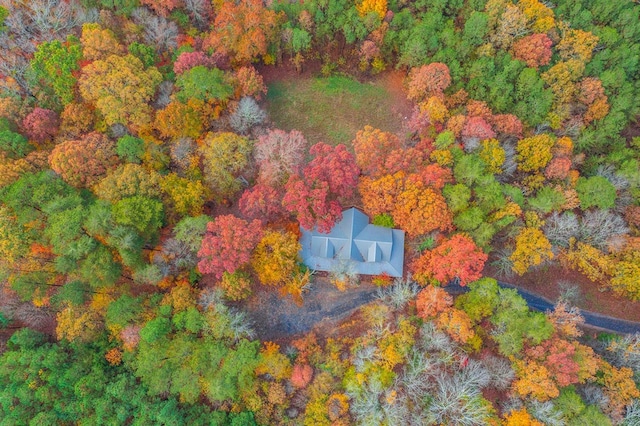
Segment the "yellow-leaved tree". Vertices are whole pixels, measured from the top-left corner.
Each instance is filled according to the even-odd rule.
[[[372,12],[373,12],[379,15],[380,19],[384,18],[387,11],[387,0],[363,0],[357,7],[358,12],[361,16],[365,16]]]
[[[283,284],[292,279],[298,271],[297,261],[298,259],[298,253],[301,248],[297,236],[289,232],[267,231],[257,246],[252,258],[252,265],[261,283],[265,285],[278,286]]]
[[[544,426],[544,424],[531,417],[527,411],[524,407],[518,410],[512,410],[505,418],[504,426]]]
[[[214,192],[214,198],[218,201],[232,195],[243,187],[238,177],[241,173],[248,163],[248,157],[252,150],[253,144],[249,139],[230,132],[224,132],[222,133],[208,133],[205,137],[204,142],[200,147],[200,152],[202,156],[204,169],[204,177],[206,182]]]
[[[539,170],[546,166],[552,158],[552,148],[554,145],[554,140],[549,134],[542,134],[527,138],[521,139],[516,146],[517,154],[518,170],[526,172],[534,172]]]
[[[542,231],[536,228],[527,227],[523,229],[516,238],[516,248],[509,258],[513,263],[512,269],[520,275],[524,274],[530,267],[537,265],[548,259],[553,259],[554,255],[551,249],[551,244]]]
[[[104,117],[106,124],[110,125],[118,123],[140,125],[148,124],[151,120],[152,109],[150,102],[155,94],[157,85],[163,80],[159,71],[154,67],[145,68],[141,60],[131,54],[124,56],[112,55],[103,60],[94,61],[83,69],[83,73],[78,82],[80,92],[83,98],[89,102],[94,103],[96,107]]]

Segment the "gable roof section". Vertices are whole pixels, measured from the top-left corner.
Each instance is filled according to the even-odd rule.
[[[342,220],[335,225],[328,234],[321,233],[316,230],[308,231],[301,228],[302,236],[300,241],[302,246],[300,254],[303,261],[307,266],[315,270],[326,271],[331,271],[338,263],[346,261],[351,262],[359,274],[372,275],[379,275],[385,273],[394,277],[402,277],[404,257],[404,230],[391,229],[369,224],[369,218],[362,212],[354,208],[344,210]]]

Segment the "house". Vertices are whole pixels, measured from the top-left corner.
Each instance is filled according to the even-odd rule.
[[[404,231],[396,229],[391,229],[370,224],[368,216],[354,207],[343,211],[341,221],[335,224],[328,234],[321,233],[316,230],[308,231],[301,228],[302,237],[300,241],[302,248],[300,253],[303,263],[313,270],[324,271],[332,271],[339,263],[350,262],[358,274],[377,275],[386,274],[393,277],[402,277],[403,273],[404,251]]]

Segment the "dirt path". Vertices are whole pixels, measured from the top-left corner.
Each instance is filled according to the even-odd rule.
[[[297,305],[290,297],[283,298],[275,291],[258,291],[250,300],[246,307],[258,336],[262,340],[278,340],[311,331],[319,322],[338,321],[356,309],[372,301],[375,297],[377,287],[366,284],[341,292],[324,278],[316,278],[308,292],[303,295],[304,301],[302,306]]]

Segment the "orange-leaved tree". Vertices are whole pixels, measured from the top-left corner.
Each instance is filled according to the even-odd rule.
[[[395,223],[402,229],[412,236],[422,235],[437,229],[445,231],[452,229],[452,214],[448,208],[446,201],[440,192],[427,186],[420,181],[416,182],[409,180],[405,183],[403,190],[398,195],[391,213]]]
[[[522,408],[518,410],[511,410],[505,418],[504,426],[544,426],[544,424],[531,417],[526,408]]]
[[[262,0],[242,0],[237,2],[233,1],[225,1],[218,12],[212,26],[213,29],[205,41],[205,45],[213,50],[227,54],[240,63],[249,63],[257,57],[266,55],[270,43],[274,42],[277,35],[276,28],[278,16],[274,11],[265,7]]]
[[[118,41],[112,30],[103,27],[97,23],[85,23],[82,27],[81,43],[83,48],[83,59],[87,61],[102,60],[111,55],[120,55],[125,53],[125,49]]]
[[[104,134],[94,132],[84,136],[79,140],[66,141],[59,144],[52,150],[49,160],[52,169],[62,177],[68,184],[78,187],[90,187],[96,183],[118,164],[114,142],[108,139]]]
[[[545,34],[531,34],[533,35],[526,36],[516,41],[512,47],[512,52],[515,58],[524,61],[530,68],[537,68],[546,65],[551,61],[552,51],[551,47],[553,43],[551,39]]]
[[[364,174],[374,177],[379,177],[385,173],[385,164],[391,152],[401,148],[401,143],[398,137],[391,133],[382,131],[367,125],[357,133],[353,143],[357,164]]]
[[[422,66],[418,68],[413,68],[409,73],[407,83],[407,97],[412,101],[420,102],[428,98],[433,95],[440,95],[450,85],[451,79],[448,66],[443,63],[436,62]]]
[[[470,237],[464,234],[457,234],[443,242],[435,248],[424,253],[412,263],[411,268],[415,278],[420,284],[433,283],[445,284],[453,279],[458,279],[460,285],[465,285],[480,278],[486,261],[488,257],[474,242]]]
[[[424,319],[428,319],[435,316],[451,307],[453,303],[453,297],[440,287],[429,285],[420,291],[416,300],[416,307],[418,316]]]

